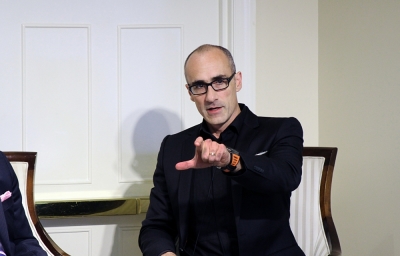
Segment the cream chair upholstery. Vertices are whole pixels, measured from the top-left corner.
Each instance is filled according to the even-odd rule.
[[[68,256],[51,238],[47,233],[41,224],[36,214],[33,195],[33,190],[34,170],[36,158],[36,152],[4,152],[4,153],[10,162],[17,176],[22,197],[22,202],[27,218],[32,230],[33,235],[37,238],[41,247],[46,251],[49,256]]]
[[[294,235],[299,245],[307,256],[316,256],[341,255],[341,250],[338,236],[333,221],[331,213],[331,205],[330,201],[332,177],[337,152],[337,148],[305,147],[303,154],[303,169],[302,180],[298,188],[292,193],[291,202],[291,210],[290,225]]]

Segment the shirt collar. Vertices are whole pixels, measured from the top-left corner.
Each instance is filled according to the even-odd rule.
[[[246,116],[249,111],[248,107],[246,105],[239,103],[239,108],[240,106],[241,111],[237,117],[234,120],[221,134],[222,138],[224,133],[228,130],[230,130],[237,134],[239,134],[243,126],[244,121]],[[210,138],[213,140],[217,140],[210,132],[206,121],[203,118],[203,120],[200,127],[200,135],[204,138]]]

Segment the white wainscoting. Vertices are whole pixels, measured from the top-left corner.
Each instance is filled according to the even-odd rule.
[[[90,217],[71,218],[51,219],[41,219],[41,222],[54,241],[67,253],[74,256],[97,256],[101,255],[120,256],[125,256],[142,255],[138,246],[138,239],[141,223],[145,216],[143,213],[138,215],[114,216]]]

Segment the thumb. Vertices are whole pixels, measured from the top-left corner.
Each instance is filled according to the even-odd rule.
[[[196,167],[197,160],[202,149],[201,146],[203,141],[203,137],[199,137],[195,140],[194,144],[196,149],[195,150],[195,156],[191,160],[180,162],[175,165],[175,168],[178,170],[185,170]]]
[[[179,170],[186,170],[194,167],[195,166],[195,162],[193,158],[192,160],[185,161],[177,163],[175,166],[176,169]]]

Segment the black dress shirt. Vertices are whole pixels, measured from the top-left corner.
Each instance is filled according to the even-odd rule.
[[[195,170],[192,179],[191,198],[189,208],[189,238],[185,247],[185,252],[189,255],[239,255],[237,233],[233,206],[232,195],[231,178],[216,167]],[[203,121],[199,134],[204,139],[209,139],[223,144],[228,147],[235,148],[236,141],[241,129],[247,109],[246,107],[236,118],[228,128],[221,133],[218,139],[211,134],[205,121]]]

